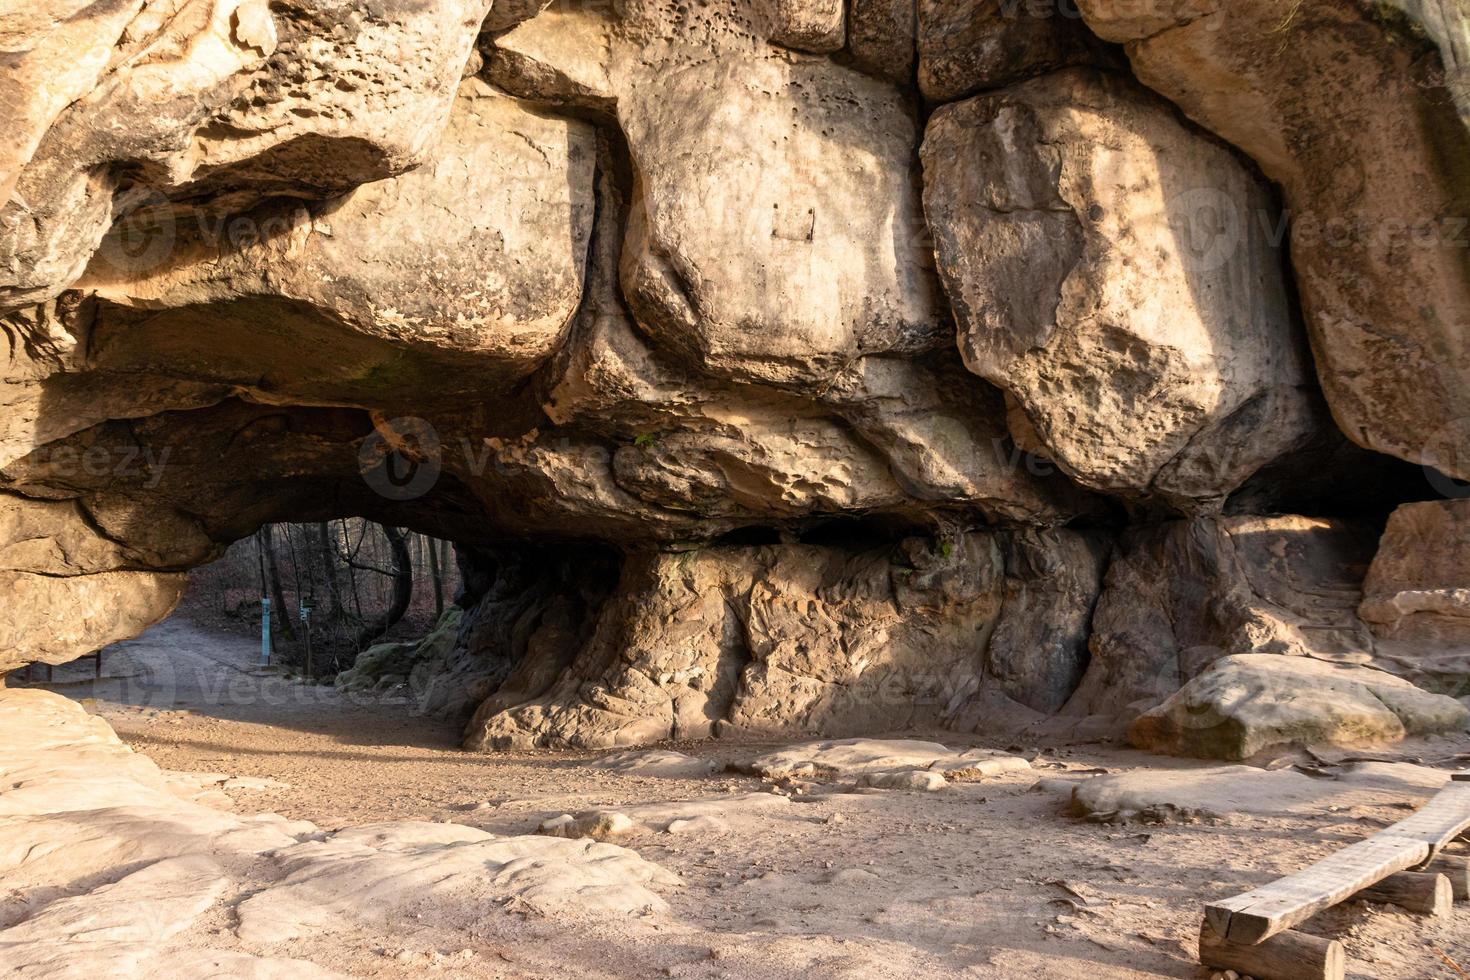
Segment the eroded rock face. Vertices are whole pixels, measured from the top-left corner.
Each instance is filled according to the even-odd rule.
[[[1158,4],[1147,11],[1108,0],[1083,0],[1079,5],[1090,27],[1107,40],[1123,43],[1138,78],[1178,104],[1189,116],[1243,150],[1284,190],[1290,217],[1292,260],[1317,358],[1317,373],[1342,431],[1364,446],[1470,478],[1470,352],[1462,332],[1470,314],[1470,253],[1466,247],[1464,220],[1470,200],[1470,95],[1461,53],[1467,18],[1462,7],[1413,3],[1304,3],[1283,18],[1280,6],[1265,1]],[[1261,214],[1247,204],[1235,219],[1255,223]]]
[[[79,283],[104,301],[90,334],[89,367],[97,371],[177,373],[270,392],[270,397],[379,403],[407,390],[439,388],[440,396],[452,394],[456,374],[473,370],[475,385],[495,385],[491,371],[511,380],[529,374],[559,347],[581,299],[593,218],[594,134],[587,123],[541,117],[475,79],[463,82],[446,129],[426,150],[424,165],[401,176],[369,183],[320,207],[269,207],[253,212],[239,224],[178,223],[179,240],[166,258],[121,270],[104,263]]]
[[[0,283],[0,309],[8,310],[52,298],[77,279],[115,220],[136,213],[141,229],[182,201],[204,200],[210,213],[222,215],[277,194],[318,199],[417,165],[445,122],[457,80],[490,3],[480,0],[426,5],[409,0],[380,4],[370,12],[349,12],[316,0],[272,6],[260,0],[196,0],[182,5],[109,3],[78,10],[64,0],[47,1],[16,32],[19,57],[5,79],[5,103],[16,110],[22,125],[0,168],[0,255],[7,271]]]
[[[1356,614],[1363,575],[1374,550],[1372,529],[1347,522],[1290,516],[1211,519],[1172,522],[1124,534],[1107,576],[1092,624],[1090,667],[1068,711],[1104,714],[1117,712],[1136,701],[1147,706],[1179,689],[1220,657],[1244,654],[1277,654],[1349,663],[1371,663],[1374,641]]]
[[[926,213],[935,233],[940,269],[959,318],[961,349],[969,368],[1007,391],[1020,410],[1011,428],[1086,485],[1113,492],[1158,495],[1187,507],[1218,503],[1257,469],[1305,439],[1312,431],[1304,355],[1298,348],[1278,254],[1258,226],[1241,223],[1233,236],[1208,226],[1216,206],[1269,213],[1267,188],[1229,150],[1183,126],[1169,107],[1118,78],[1070,70],[938,110],[927,128],[924,147]]]
[[[987,675],[987,657],[1000,663],[1003,684],[1018,700],[1044,705],[1074,684],[1084,656],[1082,631],[1058,634],[1039,654],[1020,650],[1005,622],[1043,608],[1048,619],[1063,623],[1083,618],[1095,599],[1096,577],[1072,583],[1042,582],[1048,559],[1057,564],[1093,547],[1072,531],[1017,541],[1004,534],[972,534],[940,541],[908,540],[899,548],[861,552],[801,545],[731,548],[630,559],[617,592],[600,611],[596,633],[561,676],[539,692],[522,687],[526,703],[487,702],[468,728],[468,744],[484,748],[544,746],[610,747],[670,738],[705,737],[728,730],[849,732],[937,723],[970,710]],[[1006,550],[1029,559],[1007,561]]]
[[[942,344],[946,327],[937,288],[924,257],[923,224],[912,176],[917,107],[897,89],[822,59],[792,59],[742,33],[740,19],[677,28],[674,41],[658,13],[639,9],[621,23],[575,7],[555,17],[538,17],[496,41],[504,56],[491,55],[492,78],[518,96],[613,109],[626,140],[636,181],[622,260],[622,285],[633,315],[658,346],[713,375],[788,385],[820,382],[865,353],[916,353]]]
[[[1380,636],[1423,642],[1470,644],[1470,499],[1408,504],[1393,512],[1365,581],[1360,614]]]
[[[1133,17],[1086,5],[1103,39],[1123,42],[1150,94],[1082,23],[1025,5],[916,0],[713,0],[703,4],[455,3],[219,0],[79,6],[51,0],[6,24],[0,102],[15,123],[0,154],[0,632],[0,669],[77,657],[165,615],[185,573],[265,522],[357,515],[454,539],[477,570],[460,622],[413,650],[377,651],[356,681],[404,678],[424,709],[452,715],[478,702],[471,746],[612,745],[733,730],[848,733],[923,725],[972,730],[1003,714],[1031,721],[1062,708],[1131,718],[1228,654],[1297,654],[1382,667],[1446,691],[1466,675],[1453,643],[1410,657],[1401,638],[1457,630],[1458,517],[1405,509],[1390,525],[1367,601],[1359,588],[1375,537],[1333,514],[1381,521],[1391,507],[1431,493],[1394,474],[1355,494],[1372,457],[1344,452],[1313,374],[1350,439],[1404,456],[1460,416],[1463,254],[1408,253],[1402,235],[1363,251],[1319,247],[1295,220],[1292,257],[1319,361],[1299,337],[1268,177],[1284,185],[1288,205],[1369,217],[1458,214],[1461,81],[1438,76],[1452,23],[1307,5],[1291,15],[1302,58],[1265,57],[1276,12],[1254,3]],[[1422,538],[1437,556],[1409,575],[1404,558]]]
[[[996,89],[1062,68],[1088,62],[1096,56],[1097,41],[1074,16],[1067,17],[1063,6],[1006,0],[917,0],[918,83],[923,96],[935,102],[950,102],[983,90]]]

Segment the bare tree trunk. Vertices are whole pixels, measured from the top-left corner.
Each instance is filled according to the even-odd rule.
[[[428,559],[435,601],[436,618],[443,615],[445,593],[443,572],[439,553],[438,542],[430,538],[427,542]]]
[[[361,547],[362,537],[360,537],[357,548],[353,548],[350,535],[350,529],[345,518],[339,521],[343,545],[343,553],[346,557],[347,571],[352,594],[356,626],[361,627],[363,620],[362,604],[355,562]]]
[[[269,575],[272,599],[277,611],[275,619],[279,621],[282,632],[288,640],[294,642],[296,637],[292,623],[290,610],[286,607],[280,572],[274,545],[274,525],[264,525],[257,534],[263,551],[266,569]]]
[[[414,566],[407,536],[401,529],[383,526],[382,530],[389,544],[392,562],[392,582],[393,592],[389,607],[383,615],[364,625],[357,635],[355,641],[357,648],[363,648],[387,632],[404,617],[411,603],[413,591]]]

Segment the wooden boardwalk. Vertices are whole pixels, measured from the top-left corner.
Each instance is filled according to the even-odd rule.
[[[1440,857],[1442,848],[1470,829],[1470,772],[1453,774],[1450,783],[1415,814],[1298,872],[1264,886],[1206,906],[1201,936],[1201,962],[1208,966],[1241,971],[1263,980],[1334,980],[1343,976],[1345,959],[1339,942],[1290,932],[1292,927],[1343,901],[1356,897],[1394,903],[1425,914],[1442,914],[1455,896],[1464,901],[1470,876],[1465,858]]]

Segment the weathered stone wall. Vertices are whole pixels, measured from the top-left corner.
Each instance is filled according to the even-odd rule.
[[[483,555],[516,556],[467,608],[455,650],[430,657],[479,704],[470,745],[602,745],[745,730],[975,727],[998,713],[1133,718],[1230,655],[1280,654],[1387,670],[1451,693],[1463,677],[1464,520],[1449,504],[1467,470],[1470,165],[1461,11],[1403,3],[1236,3],[1082,4],[1083,21],[1032,5],[921,0],[625,0],[619,4],[205,0],[91,5],[44,0],[7,39],[0,102],[15,125],[0,157],[0,583],[0,668],[70,659],[167,615],[184,573],[266,521],[357,514],[446,536]]]

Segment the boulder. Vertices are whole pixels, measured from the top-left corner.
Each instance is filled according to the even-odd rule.
[[[632,4],[616,22],[595,10],[572,9],[534,18],[495,41],[506,56],[491,55],[492,78],[519,97],[615,109],[635,181],[622,257],[622,283],[632,314],[657,348],[712,376],[798,387],[825,380],[865,353],[913,354],[941,345],[945,313],[926,253],[919,199],[911,177],[917,106],[895,88],[824,59],[795,58],[756,44],[763,32],[734,15],[714,16],[705,27],[673,27],[657,4]]]
[[[89,369],[98,371],[166,374],[188,364],[197,378],[273,393],[350,403],[403,402],[411,392],[434,390],[438,399],[527,376],[561,345],[582,297],[593,215],[594,134],[586,123],[537,115],[474,78],[462,83],[443,136],[420,151],[426,163],[407,174],[367,184],[319,208],[271,204],[226,222],[184,224],[171,254],[142,266],[94,265],[79,283],[102,301],[90,333]]]
[[[1407,504],[1396,509],[1390,518],[1364,584],[1360,614],[1378,636],[1421,643],[1470,646],[1470,498]]]
[[[866,72],[896,83],[907,84],[913,79],[916,60],[916,0],[849,0],[847,20],[848,48],[855,66]]]
[[[0,159],[0,313],[50,299],[75,281],[92,258],[131,267],[169,255],[178,216],[224,217],[279,194],[315,200],[415,167],[443,125],[489,0],[463,0],[427,5],[411,0],[387,0],[370,17],[338,15],[306,1],[272,6],[260,0],[191,3],[179,9],[159,3],[80,5],[64,0],[47,0],[6,35],[16,37],[0,83],[0,100],[20,118],[17,136]],[[104,241],[115,221],[129,221]]]
[[[845,0],[755,0],[756,22],[774,43],[797,50],[823,54],[835,52],[843,48],[845,37]]]
[[[65,577],[48,574],[0,571],[0,588],[7,598],[0,612],[0,673],[31,663],[63,664],[119,641],[132,638],[169,615],[181,597],[188,579],[184,574],[141,571],[111,571]]]
[[[1246,152],[1284,192],[1290,224],[1280,223],[1247,201],[1228,201],[1233,221],[1268,224],[1278,236],[1290,232],[1291,258],[1323,390],[1342,431],[1361,445],[1470,479],[1470,349],[1463,341],[1463,325],[1470,317],[1470,253],[1466,247],[1466,203],[1470,198],[1470,90],[1462,47],[1467,25],[1462,7],[1406,1],[1334,3],[1310,0],[1286,11],[1268,0],[1202,4],[1178,1],[1144,8],[1102,0],[1083,0],[1078,4],[1089,26],[1106,40],[1123,44],[1139,79],[1176,103],[1188,116]]]
[[[1163,703],[1136,718],[1127,729],[1130,742],[1137,747],[1164,753],[1241,761],[1266,750],[1287,745],[1376,745],[1395,742],[1409,736],[1463,731],[1470,720],[1470,710],[1453,698],[1427,692],[1400,678],[1371,668],[1328,663],[1304,657],[1261,654],[1232,656],[1217,661]]]
[[[1268,213],[1272,204],[1266,184],[1225,147],[1191,130],[1166,104],[1121,78],[1072,69],[939,109],[928,124],[923,149],[926,214],[935,235],[939,269],[959,321],[961,350],[970,369],[1005,390],[1018,409],[1010,428],[1018,443],[1050,458],[1081,483],[1114,493],[1159,497],[1187,510],[1214,507],[1258,469],[1310,437],[1314,426],[1307,361],[1284,288],[1281,255],[1258,222],[1214,223],[1233,212]]]
[[[934,102],[952,102],[983,90],[999,89],[1027,79],[1092,60],[1097,42],[1075,16],[1069,17],[1063,4],[1028,2],[1024,0],[917,0],[918,86],[925,97]]]

